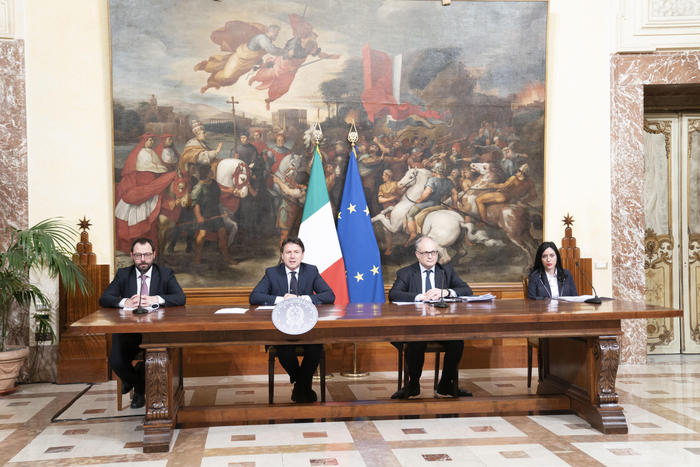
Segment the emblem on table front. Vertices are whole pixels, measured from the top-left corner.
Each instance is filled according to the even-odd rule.
[[[289,335],[298,335],[306,333],[313,328],[318,320],[318,311],[314,304],[308,300],[303,298],[291,298],[283,301],[276,305],[272,312],[272,322],[279,331]]]

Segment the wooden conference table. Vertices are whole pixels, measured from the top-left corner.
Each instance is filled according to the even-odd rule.
[[[142,346],[146,351],[146,410],[144,426],[144,452],[167,452],[174,427],[224,424],[238,421],[310,418],[398,417],[402,415],[473,414],[511,414],[538,411],[573,411],[604,433],[627,434],[627,424],[615,390],[616,375],[620,357],[621,320],[682,316],[680,310],[617,300],[604,302],[599,305],[543,300],[498,300],[488,302],[454,303],[447,308],[438,308],[425,304],[352,304],[342,307],[327,305],[318,307],[320,320],[311,331],[299,336],[288,336],[277,330],[271,322],[271,310],[249,309],[245,314],[214,314],[220,305],[198,305],[161,309],[146,315],[137,315],[115,309],[102,309],[71,324],[69,335],[107,334],[137,332],[144,333]],[[195,345],[332,343],[502,338],[509,337],[542,337],[543,374],[535,395],[441,399],[390,400],[388,394],[386,400],[333,402],[306,404],[253,404],[209,407],[183,406],[182,348]]]

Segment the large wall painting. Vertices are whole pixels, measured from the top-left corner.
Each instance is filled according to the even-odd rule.
[[[421,233],[433,236],[440,246],[441,261],[450,262],[468,282],[517,281],[526,270],[542,236],[545,85],[545,50],[547,2],[455,2],[444,8],[439,1],[318,0],[314,1],[110,0],[113,80],[115,205],[117,265],[127,264],[130,239],[147,235],[157,242],[158,261],[174,268],[183,287],[252,286],[267,267],[277,262],[280,241],[298,230],[312,153],[309,128],[319,121],[325,136],[321,147],[332,204],[339,203],[350,146],[345,139],[351,122],[355,122],[361,138],[357,144],[358,162],[382,257],[385,281],[392,283],[397,268],[415,260],[412,240]]]

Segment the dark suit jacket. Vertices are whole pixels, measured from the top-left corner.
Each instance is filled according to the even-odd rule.
[[[166,267],[153,264],[152,269],[149,290],[149,295],[153,296],[157,295],[161,297],[165,300],[164,306],[180,306],[185,304],[186,300],[185,294],[176,279],[172,269]],[[137,273],[135,265],[124,268],[120,268],[117,272],[114,279],[107,287],[101,296],[99,302],[100,307],[119,307],[119,302],[124,298],[129,298],[135,294],[137,290],[136,282],[137,278]]]
[[[536,270],[531,272],[528,278],[528,299],[540,299],[551,298],[551,289],[545,272]],[[563,282],[558,282],[559,292],[559,296],[574,296],[578,295],[577,289],[572,276],[568,270],[564,269],[565,279]]]
[[[251,305],[273,305],[275,301],[276,297],[285,295],[288,291],[288,284],[284,263],[273,267],[267,268],[263,277],[255,287],[251,293],[249,299]],[[310,265],[305,263],[301,263],[298,275],[298,295],[308,295],[314,304],[334,304],[335,296],[332,290],[321,276],[316,266]]]
[[[419,263],[416,263],[398,270],[396,279],[389,292],[389,301],[407,302],[414,301],[415,296],[422,293],[422,286],[424,278],[422,276]],[[468,284],[461,280],[450,264],[444,265],[436,264],[435,269],[435,277],[432,279],[434,286],[444,289],[452,289],[456,292],[458,296],[468,296],[473,295],[472,290]],[[447,286],[442,285],[444,280]]]

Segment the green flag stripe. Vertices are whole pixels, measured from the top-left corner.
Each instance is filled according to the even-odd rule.
[[[329,199],[328,192],[325,180],[325,175],[318,147],[317,145],[314,152],[314,159],[312,164],[309,182],[303,213],[302,222],[319,210],[324,204],[329,203]]]

